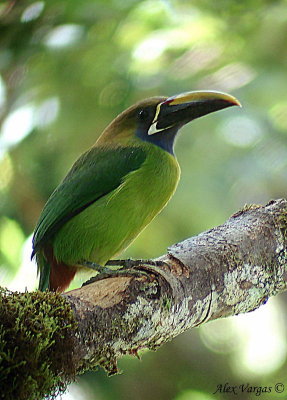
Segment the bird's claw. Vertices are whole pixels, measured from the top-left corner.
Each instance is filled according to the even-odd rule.
[[[94,262],[86,261],[82,261],[81,264],[82,265],[87,268],[91,269],[99,273],[100,274],[104,273],[108,273],[112,270],[111,269],[101,265]]]
[[[104,265],[109,266],[116,266],[121,267],[120,270],[129,269],[130,269],[141,266],[142,265],[148,265],[162,267],[168,264],[165,263],[165,262],[157,260],[145,259],[135,259],[137,260],[129,259],[124,259],[122,260],[110,260]]]
[[[90,278],[90,279],[82,284],[82,287],[102,279],[103,277],[100,275],[105,274],[110,276],[115,275],[121,275],[121,273],[126,273],[126,270],[131,270],[142,265],[147,265],[161,267],[165,267],[169,265],[163,261],[156,260],[138,259],[135,260],[131,259],[125,259],[123,260],[110,260],[106,263],[104,267],[96,263],[86,261],[82,263],[85,267],[90,268],[98,272],[98,275]],[[121,268],[116,269],[112,269],[105,266],[116,266]],[[134,273],[136,274],[140,272],[135,270],[133,271],[129,271],[129,273]]]

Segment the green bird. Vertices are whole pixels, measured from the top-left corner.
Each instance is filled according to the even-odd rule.
[[[93,146],[76,161],[64,179],[52,194],[44,207],[34,232],[32,257],[36,256],[37,265],[40,276],[39,289],[63,292],[79,270],[88,270],[88,265],[104,266],[110,259],[126,249],[138,235],[164,207],[172,196],[177,186],[180,175],[180,168],[174,154],[174,140],[180,128],[187,123],[201,116],[232,106],[241,105],[236,98],[224,93],[209,91],[197,91],[180,94],[172,97],[155,97],[143,100],[124,111],[109,124]]]

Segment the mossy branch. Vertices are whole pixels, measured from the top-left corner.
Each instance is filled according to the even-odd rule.
[[[269,297],[285,290],[287,285],[287,230],[287,200],[276,200],[264,206],[249,206],[236,213],[224,224],[170,247],[167,254],[159,258],[163,265],[142,265],[132,270],[100,276],[92,283],[62,295],[51,293],[13,293],[2,290],[0,294],[0,373],[1,399],[40,399],[64,390],[66,386],[76,375],[100,365],[110,374],[117,373],[117,360],[126,353],[137,355],[141,348],[154,349],[187,329],[221,317],[252,311],[267,301]]]

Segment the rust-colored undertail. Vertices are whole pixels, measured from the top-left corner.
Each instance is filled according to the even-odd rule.
[[[50,265],[49,289],[49,290],[60,293],[65,291],[65,290],[69,285],[73,279],[78,269],[78,267],[66,265],[64,262],[58,262],[54,256],[52,246],[47,246],[44,251],[45,256],[47,259]]]

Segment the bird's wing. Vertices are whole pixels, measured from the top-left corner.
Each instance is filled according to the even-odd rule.
[[[45,206],[40,216],[33,238],[33,249],[32,258],[42,245],[69,220],[90,205],[99,199],[117,188],[122,183],[125,176],[129,173],[140,168],[146,157],[145,151],[139,147],[119,147],[115,149],[111,149],[94,147],[82,155],[73,166],[65,178],[52,194]]]

